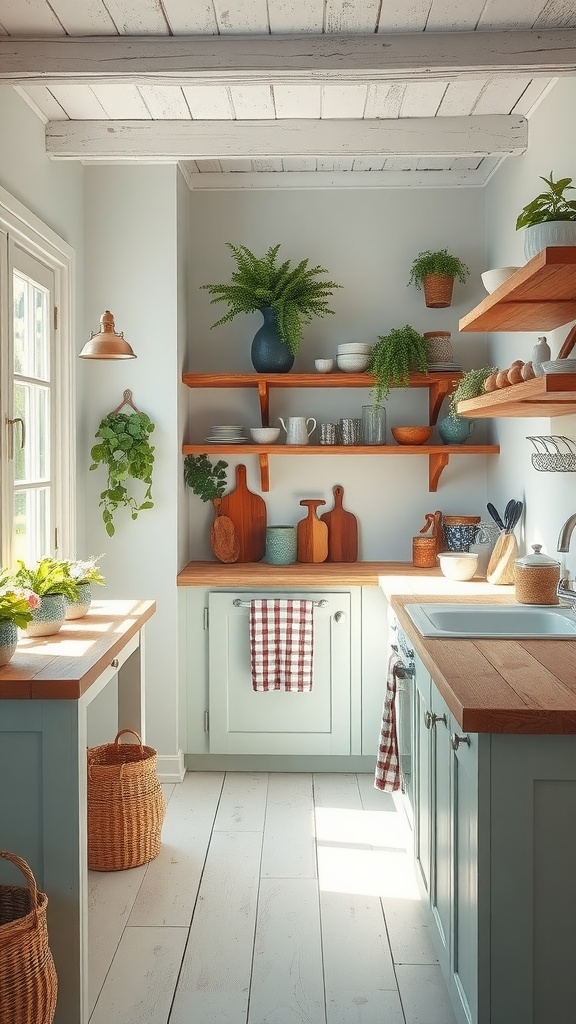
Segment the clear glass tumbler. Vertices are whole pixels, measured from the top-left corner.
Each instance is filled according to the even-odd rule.
[[[386,442],[386,416],[384,407],[374,405],[367,405],[362,407],[362,428],[361,432],[362,444],[369,445],[384,445]]]

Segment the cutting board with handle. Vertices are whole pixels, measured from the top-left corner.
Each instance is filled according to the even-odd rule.
[[[486,578],[488,583],[495,584],[514,584],[514,562],[518,555],[518,550],[514,533],[501,531],[495,545],[488,564]]]
[[[328,555],[328,526],[318,518],[316,512],[318,506],[326,504],[324,500],[318,499],[302,499],[299,504],[308,508],[308,516],[297,523],[297,557],[299,562],[314,563],[324,562]]]
[[[331,562],[356,562],[358,555],[358,526],[356,517],[343,508],[343,500],[344,490],[341,485],[335,485],[333,489],[334,499],[334,508],[330,511],[323,513],[319,519],[327,524],[328,530],[328,555],[327,560]]]
[[[221,511],[221,499],[214,499],[213,503],[216,511],[216,517],[212,524],[210,536],[211,550],[218,560],[225,563],[232,563],[238,560],[240,548],[233,522],[227,515],[223,515]]]
[[[249,490],[246,481],[246,466],[240,463],[236,468],[236,488],[220,499],[220,512],[232,521],[239,545],[238,562],[260,561],[263,557],[265,552],[267,513],[264,499]]]

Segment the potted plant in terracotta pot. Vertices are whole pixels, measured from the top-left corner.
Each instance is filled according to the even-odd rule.
[[[432,308],[442,308],[451,306],[454,278],[464,284],[469,274],[469,269],[460,258],[449,253],[446,248],[438,251],[421,251],[413,261],[409,282],[419,289],[423,288],[426,306]]]
[[[46,556],[33,567],[27,567],[24,562],[18,561],[18,568],[14,576],[16,583],[33,591],[40,599],[39,607],[33,609],[31,618],[24,628],[30,636],[47,636],[58,632],[65,620],[67,600],[78,601],[78,590],[76,582],[71,578],[68,561],[59,561]]]
[[[379,336],[371,352],[368,370],[375,379],[373,394],[375,403],[378,407],[388,395],[391,387],[408,387],[412,370],[427,373],[427,343],[423,336],[409,325],[399,328],[392,328],[385,336]]]
[[[213,296],[211,303],[227,302],[229,311],[211,327],[213,328],[231,320],[241,313],[262,312],[264,323],[254,337],[251,350],[252,363],[257,372],[288,372],[292,366],[301,341],[304,326],[317,316],[333,313],[326,302],[334,289],[342,287],[332,281],[319,279],[320,275],[328,272],[321,266],[308,267],[309,262],[306,258],[293,267],[288,259],[279,265],[277,259],[280,244],[269,248],[263,257],[257,257],[245,246],[226,243],[236,263],[236,268],[229,283],[201,285]]]
[[[570,177],[562,178],[555,182],[551,171],[549,178],[541,177],[548,188],[523,208],[516,221],[516,229],[525,229],[524,238],[524,257],[529,260],[547,246],[576,246],[576,200],[568,200],[564,193],[575,188]]]

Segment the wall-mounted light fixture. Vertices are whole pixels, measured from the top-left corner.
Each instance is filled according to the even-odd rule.
[[[100,330],[97,334],[91,332],[90,337],[79,354],[79,358],[109,360],[137,358],[128,342],[124,338],[123,333],[116,333],[115,329],[114,318],[110,311],[106,310],[100,318]]]

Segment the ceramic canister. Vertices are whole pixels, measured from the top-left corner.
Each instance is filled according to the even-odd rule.
[[[297,559],[297,535],[295,526],[281,525],[269,526],[266,529],[265,561],[270,564],[279,565],[294,564]]]

